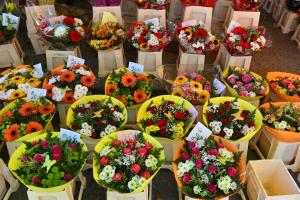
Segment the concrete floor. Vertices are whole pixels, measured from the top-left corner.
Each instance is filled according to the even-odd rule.
[[[275,70],[300,73],[300,52],[295,42],[290,41],[291,34],[282,34],[278,28],[274,27],[271,15],[262,13],[260,23],[267,28],[269,38],[272,40],[272,47],[265,49],[253,56],[251,70],[259,74],[264,75],[269,71],[277,71]],[[177,187],[172,173],[167,170],[161,170],[155,178],[153,182],[153,192],[152,199],[174,200],[178,199]],[[40,62],[46,67],[46,60],[45,55],[36,56],[34,52],[29,39],[28,38],[24,19],[23,17],[18,37],[26,55],[25,60],[25,64],[35,64]],[[87,177],[87,187],[84,191],[83,196],[83,200],[106,199],[106,194],[105,190],[97,185],[92,176],[92,170],[90,169],[82,173]],[[90,66],[95,66],[95,71],[96,73],[97,59],[97,55],[95,51],[91,49],[88,45],[84,43],[81,46],[83,57],[86,61],[86,64]],[[178,53],[178,49],[177,44],[174,42],[164,50],[164,64],[174,64],[176,61]],[[9,200],[27,200],[26,189],[22,184],[17,192],[13,193]],[[134,61],[136,57],[136,50],[134,49],[126,42],[125,47],[126,56],[127,60]],[[258,159],[257,154],[250,149],[248,159],[253,160]],[[96,93],[103,92],[103,81],[98,79],[99,85],[95,91]],[[207,64],[211,64],[214,60],[216,55],[209,55],[206,60]],[[230,197],[230,200],[236,200],[241,199],[238,194],[233,197]],[[78,188],[76,191],[75,197],[78,197]],[[54,119],[54,123],[58,122]],[[295,173],[291,175],[295,177]]]

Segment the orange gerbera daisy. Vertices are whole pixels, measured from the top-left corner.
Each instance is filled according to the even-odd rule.
[[[134,91],[134,99],[135,103],[143,103],[147,98],[147,94],[142,90],[138,90]]]
[[[144,81],[145,81],[145,82],[149,80],[149,78],[143,74],[141,74],[137,76],[137,80]]]
[[[74,96],[73,92],[67,92],[63,98],[63,100],[62,98],[63,102],[65,102],[67,104],[71,104],[75,102],[76,100],[74,97]]]
[[[54,86],[55,85],[51,85],[47,84],[42,87],[47,91],[47,95],[46,93],[47,97],[49,97],[49,98],[53,96],[53,94],[52,90]]]
[[[37,109],[35,108],[35,104],[31,102],[27,102],[27,103],[22,104],[19,110],[19,113],[23,116],[28,116],[34,114],[38,113],[37,112]]]
[[[75,80],[75,73],[71,71],[64,71],[66,72],[62,72],[60,78],[61,81],[65,81],[69,83]]]
[[[80,80],[83,85],[87,87],[93,87],[96,79],[95,76],[91,75],[93,76],[82,76]]]
[[[43,126],[38,122],[32,121],[30,122],[26,125],[27,133],[28,134],[39,131],[43,130]]]
[[[127,104],[127,101],[125,97],[121,95],[118,95],[116,98],[119,100],[125,105]]]
[[[13,124],[8,127],[10,128],[7,128],[4,132],[4,137],[5,141],[13,141],[19,138],[19,134],[18,131],[19,127],[18,124]]]
[[[45,114],[48,115],[53,113],[55,109],[54,105],[52,104],[48,104],[50,105],[40,106],[38,109],[38,110],[41,114]]]
[[[136,81],[136,77],[133,75],[129,73],[125,73],[127,74],[123,75],[121,81],[122,79],[122,84],[126,87],[130,87],[135,85]]]
[[[72,66],[72,70],[76,70],[81,68],[82,67],[86,68],[85,67],[84,65],[74,65],[76,66]]]
[[[107,85],[105,89],[105,93],[106,95],[110,95],[114,94],[116,89],[118,88],[117,84],[111,84]]]
[[[13,116],[13,112],[11,111],[7,111],[2,114],[2,115],[8,118],[12,117]]]

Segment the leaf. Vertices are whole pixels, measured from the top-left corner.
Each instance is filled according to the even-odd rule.
[[[50,159],[49,155],[47,155],[44,163],[43,164],[42,168],[47,168],[47,173],[48,173],[52,166],[56,164],[56,160],[50,160]]]

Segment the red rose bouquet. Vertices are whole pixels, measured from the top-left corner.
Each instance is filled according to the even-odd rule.
[[[158,9],[156,10],[164,9],[168,9],[170,2],[169,4],[169,0],[133,0],[134,4],[135,2],[139,8],[148,9]]]
[[[233,4],[234,4],[233,6],[236,11],[255,11],[255,12],[259,10],[259,8],[263,5],[265,1],[263,0],[233,0]]]
[[[182,0],[183,5],[186,6],[199,6],[210,7],[214,7],[214,6],[217,1],[218,0]]]
[[[169,32],[164,28],[160,26],[155,25],[151,23],[147,24],[141,23],[135,23],[131,25],[130,30],[130,39],[133,46],[137,49],[143,51],[159,51],[168,45],[171,41],[171,37]]]

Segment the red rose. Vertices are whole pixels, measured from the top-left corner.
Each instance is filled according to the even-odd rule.
[[[72,26],[75,24],[75,20],[74,19],[70,17],[67,17],[63,19],[63,23],[67,25]]]
[[[97,126],[102,126],[106,124],[101,120],[100,119],[97,123]]]
[[[148,126],[154,125],[153,124],[151,120],[147,120],[146,123],[147,127]]]
[[[60,147],[57,145],[53,145],[52,148],[52,153],[59,153],[60,151]]]
[[[199,149],[196,147],[192,148],[192,150],[193,154],[198,155],[199,153]]]
[[[147,149],[142,147],[141,147],[137,149],[137,156],[140,157],[145,158],[147,155]]]
[[[95,131],[93,132],[92,133],[91,137],[95,139],[97,139],[98,136],[96,132]]]
[[[147,170],[143,171],[142,171],[140,175],[141,176],[146,179],[149,179],[151,177],[151,173]]]
[[[132,149],[126,148],[123,149],[123,154],[126,155],[130,155],[132,153],[131,150]]]
[[[64,179],[67,181],[69,181],[73,179],[73,177],[71,173],[65,173],[64,175]]]
[[[112,146],[115,147],[119,147],[120,146],[122,142],[119,140],[115,140],[112,142]]]
[[[121,173],[118,172],[113,176],[113,180],[117,182],[121,181],[123,177]]]
[[[39,184],[41,182],[41,178],[36,176],[37,177],[33,177],[32,180],[32,182],[35,184]]]
[[[99,160],[99,164],[103,166],[105,166],[109,164],[109,158],[105,157],[101,157]]]
[[[183,177],[183,182],[187,184],[189,184],[191,181],[191,175],[189,174],[184,174]]]
[[[199,159],[200,160],[196,160],[195,163],[197,169],[198,169],[202,168],[203,164],[203,161]]]
[[[176,112],[175,117],[175,119],[180,120],[182,120],[183,119],[185,115],[184,112]]]
[[[232,177],[233,175],[234,177],[237,173],[237,172],[236,168],[232,167],[229,167],[227,170],[227,174]]]
[[[141,35],[138,39],[137,41],[139,45],[140,44],[141,44],[145,42],[145,39],[143,35]]]
[[[229,121],[228,118],[224,117],[221,119],[222,124],[227,125]]]
[[[42,155],[37,153],[38,154],[35,154],[33,158],[36,162],[41,163],[45,160],[44,159]]]
[[[226,135],[224,131],[222,129],[221,132],[219,134],[220,137],[224,137]]]
[[[153,34],[158,38],[162,38],[164,34],[159,32]]]
[[[166,136],[167,134],[167,130],[166,129],[162,129],[159,131],[161,136]]]
[[[208,168],[209,173],[214,174],[216,173],[216,167],[214,165],[210,165]]]
[[[200,38],[204,40],[204,38],[205,40],[208,34],[206,30],[201,28],[202,29],[198,29],[197,32],[196,30],[194,34],[196,38],[197,37],[200,36]]]
[[[153,145],[149,143],[145,143],[145,147],[148,151],[152,149],[153,147]]]
[[[141,168],[139,164],[136,163],[131,166],[131,171],[136,174],[138,174],[140,172]]]
[[[195,143],[190,141],[188,142],[188,146],[191,150],[192,149],[195,147]]]
[[[76,144],[75,143],[71,143],[70,146],[71,150],[74,151],[76,147]]]
[[[53,153],[53,159],[57,161],[60,161],[61,157],[60,153]]]
[[[4,32],[0,31],[0,41],[2,41],[3,33]]]
[[[160,128],[162,128],[166,126],[167,124],[167,120],[162,119],[158,120],[158,123],[157,123]]]
[[[224,110],[225,109],[221,108],[218,110],[218,114],[223,115],[224,115]]]
[[[91,108],[96,108],[97,107],[97,103],[95,102],[91,102],[90,104]]]
[[[209,121],[213,121],[215,118],[213,114],[208,114],[207,117]]]
[[[217,192],[217,188],[216,185],[210,184],[207,185],[209,191],[213,193],[216,193]]]
[[[218,150],[216,149],[212,149],[207,152],[209,155],[218,156]]]
[[[76,30],[71,30],[70,33],[70,40],[73,42],[80,42],[81,38],[81,34]]]
[[[137,142],[135,141],[137,140],[131,139],[127,141],[127,147],[132,149],[133,148],[134,148]]]
[[[226,111],[228,112],[230,109],[230,101],[225,101],[224,103]]]
[[[112,126],[116,126],[116,123],[114,121],[110,121],[109,124]]]
[[[181,159],[185,161],[190,159],[190,155],[186,152],[182,152],[184,153],[181,153]]]
[[[252,120],[250,121],[249,121],[248,125],[249,127],[253,127],[255,124],[253,120]]]
[[[218,148],[224,148],[224,145],[221,143],[219,143],[217,144]]]
[[[42,140],[44,141],[41,141],[41,145],[43,149],[48,149],[48,144],[49,144],[46,140]]]

